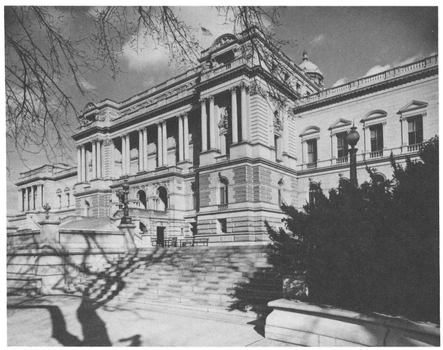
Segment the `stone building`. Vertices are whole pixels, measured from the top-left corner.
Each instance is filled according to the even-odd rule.
[[[280,225],[282,216],[280,206],[283,201],[300,209],[320,183],[323,190],[338,186],[338,180],[349,177],[348,148],[345,136],[354,123],[361,137],[357,147],[358,178],[360,183],[369,179],[365,166],[376,167],[381,177],[391,177],[389,158],[391,151],[398,162],[404,162],[407,156],[417,156],[420,143],[438,133],[438,64],[436,56],[329,89],[324,89],[322,72],[304,53],[301,64],[296,64],[282,52],[265,45],[259,32],[238,35],[226,34],[216,39],[210,48],[202,52],[199,66],[122,102],[107,100],[87,104],[81,117],[81,127],[73,137],[77,147],[77,169],[62,165],[46,166],[24,173],[17,184],[21,214],[8,221],[19,228],[30,221],[30,215],[43,215],[42,204],[48,202],[53,212],[67,220],[85,217],[109,217],[117,219],[122,215],[116,194],[126,178],[130,186],[130,215],[136,223],[141,245],[143,235],[156,239],[193,236],[208,238],[210,244],[236,242],[255,242],[267,240],[265,220],[274,225]],[[261,43],[261,53],[271,53],[275,71],[260,60],[260,54],[251,45],[251,40]]]

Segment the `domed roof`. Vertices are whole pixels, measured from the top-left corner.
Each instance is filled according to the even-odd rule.
[[[300,68],[307,73],[315,73],[320,75],[323,76],[321,72],[317,66],[308,59],[307,51],[305,50],[303,53],[303,61],[299,64],[299,68]]]

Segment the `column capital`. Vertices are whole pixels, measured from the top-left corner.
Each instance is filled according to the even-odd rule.
[[[210,95],[212,96],[208,96],[207,98],[210,102],[214,101],[215,98],[214,95]]]
[[[103,142],[104,146],[109,146],[109,145],[113,144],[113,140],[110,138],[106,138],[108,139],[104,139]]]
[[[204,98],[200,98],[199,101],[201,104],[204,104],[208,98],[206,97],[202,97]]]
[[[179,117],[183,117],[184,118],[188,116],[188,112],[183,112],[185,113],[181,113],[179,116]]]
[[[243,81],[240,83],[240,89],[242,90],[246,90],[246,92],[249,88],[249,85],[247,84]]]
[[[237,86],[233,86],[229,88],[229,90],[231,93],[232,94],[236,93],[237,89],[238,91],[239,86],[235,85]]]

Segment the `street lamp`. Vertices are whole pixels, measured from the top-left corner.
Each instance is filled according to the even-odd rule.
[[[132,220],[130,216],[129,215],[129,210],[128,205],[129,201],[128,197],[129,193],[129,185],[127,181],[127,179],[126,178],[124,182],[122,185],[122,190],[117,191],[117,195],[119,199],[122,206],[123,211],[123,215],[121,219],[121,224],[123,225],[128,224],[132,224]]]
[[[352,147],[349,151],[350,155],[350,183],[356,187],[358,186],[357,178],[356,159],[356,154],[358,150],[359,149],[355,148],[356,145],[360,138],[360,137],[359,133],[355,130],[357,129],[354,124],[351,128],[351,130],[347,135],[347,143]]]

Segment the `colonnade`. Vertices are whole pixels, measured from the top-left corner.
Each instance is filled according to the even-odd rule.
[[[200,99],[201,107],[201,129],[202,151],[206,151],[210,149],[220,149],[220,142],[219,127],[217,123],[218,118],[214,114],[214,96],[210,96],[205,98]],[[249,140],[249,116],[248,112],[249,100],[249,88],[245,83],[241,83],[240,86],[235,86],[230,88],[231,96],[231,105],[232,137],[232,143],[234,144],[239,142],[238,127],[239,123],[237,93],[238,88],[240,88],[241,94],[241,117],[241,141],[245,141]],[[209,116],[207,112],[207,102],[209,102]]]
[[[91,141],[91,153],[92,171],[91,178],[88,178],[88,167],[86,153],[86,145],[88,144],[83,144],[78,147],[77,146],[78,178],[78,182],[83,182],[87,181],[91,179],[102,178],[102,156],[103,152],[102,141],[101,139]]]
[[[19,211],[23,211],[36,210],[42,209],[43,205],[43,183],[35,185],[20,189],[18,195],[18,207]]]
[[[108,152],[110,165],[110,176],[113,177],[114,171],[114,139],[97,139],[77,147],[78,179],[79,183],[104,177],[104,170],[103,151],[105,146],[111,145]],[[231,102],[232,144],[249,140],[249,92],[248,85],[242,82],[238,86],[230,87]],[[203,152],[212,149],[225,149],[226,128],[219,127],[219,117],[215,115],[215,99],[213,95],[200,100],[201,106],[201,143]],[[148,127],[155,125],[150,125],[119,136],[121,143],[122,165],[122,176],[131,174],[131,138],[138,133],[138,172],[153,170],[148,168]],[[177,138],[178,148],[178,162],[189,160],[189,136],[188,113],[176,115],[178,126]],[[157,131],[157,167],[168,166],[167,120],[162,120],[156,123]],[[90,149],[92,168],[90,172],[88,166],[87,153]],[[237,93],[238,89],[240,89],[241,106],[239,114]],[[241,125],[241,129],[239,133],[239,125]],[[207,114],[207,103],[209,111]]]
[[[104,177],[104,171],[103,150],[105,146],[109,146],[109,157],[111,177],[114,172],[115,156],[114,151],[115,147],[113,139],[94,140],[89,143],[83,144],[77,147],[78,175],[78,183]],[[148,168],[148,125],[143,128],[129,132],[118,137],[121,141],[122,169],[121,175],[131,175],[131,136],[133,137],[134,133],[138,133],[138,172],[153,170]],[[178,163],[189,159],[189,133],[188,114],[184,113],[177,116],[178,128]],[[168,166],[167,120],[163,120],[157,123],[157,167]],[[91,156],[92,168],[90,173],[88,170],[87,151],[91,150]]]

